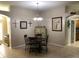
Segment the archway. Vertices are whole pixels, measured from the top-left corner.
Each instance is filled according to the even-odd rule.
[[[4,45],[12,47],[11,46],[11,37],[10,24],[10,18],[8,16],[1,14],[0,15],[0,44],[4,44]]]
[[[67,31],[66,35],[68,47],[69,46],[79,47],[79,38],[77,41],[77,35],[79,37],[78,33],[79,35],[79,15],[74,15],[67,18],[66,26],[67,24],[66,29],[66,33]]]

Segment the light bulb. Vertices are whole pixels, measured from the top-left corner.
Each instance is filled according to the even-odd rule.
[[[42,21],[44,19],[41,17],[36,17],[32,20],[37,21]]]
[[[38,17],[38,21],[42,21],[44,19],[42,17]]]
[[[32,20],[36,21],[38,19],[36,17]]]

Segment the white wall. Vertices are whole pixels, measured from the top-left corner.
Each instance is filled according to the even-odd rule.
[[[37,24],[38,23],[34,22],[32,18],[35,17],[36,14],[37,13],[31,10],[19,7],[15,6],[17,7],[13,6],[11,6],[11,12],[10,10],[11,14],[10,13],[11,17],[11,37],[12,41],[11,39],[12,44],[12,48],[13,47],[26,43],[24,41],[24,35],[27,34],[29,36],[33,36],[34,32],[34,28]],[[27,29],[20,29],[20,21],[27,21]],[[13,24],[16,19],[17,23],[17,27],[16,29],[14,24]],[[30,27],[28,23],[29,23],[30,20],[32,22],[32,26]]]
[[[77,12],[78,15],[79,13],[79,2],[75,2],[70,4],[69,4],[65,7],[67,7],[66,10],[67,13],[73,12]]]
[[[34,32],[34,27],[38,25],[38,23],[37,22],[33,21],[33,19],[32,18],[36,16],[34,15],[38,14],[34,11],[26,9],[19,7],[15,6],[17,7],[13,6],[11,7],[11,32],[12,46],[14,47],[19,45],[24,44],[24,34],[27,34],[29,36],[33,36]],[[40,15],[44,17],[44,20],[40,22],[39,23],[41,25],[46,26],[48,30],[49,40],[48,44],[53,44],[53,43],[61,45],[65,45],[66,44],[65,33],[65,6],[58,6],[60,7],[56,7],[41,13]],[[52,18],[55,17],[59,17],[62,16],[62,31],[52,31]],[[22,20],[26,20],[27,22],[28,23],[30,19],[32,21],[32,25],[33,26],[29,27],[29,24],[26,25],[28,25],[27,28],[28,29],[20,29],[20,21]],[[12,24],[14,21],[14,20],[17,20],[18,25],[17,23],[17,28],[15,28],[14,24]]]
[[[44,20],[43,24],[46,25],[47,29],[48,29],[49,39],[49,44],[53,44],[53,43],[61,45],[65,45],[66,44],[65,35],[65,6],[58,6],[60,7],[56,7],[52,9],[46,11],[41,14],[44,18],[45,22]],[[62,16],[62,31],[52,31],[52,18],[55,17],[59,17]]]

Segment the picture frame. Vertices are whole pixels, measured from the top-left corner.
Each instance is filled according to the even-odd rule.
[[[27,29],[27,21],[20,21],[20,29]]]
[[[52,19],[52,31],[62,31],[62,17],[55,17],[53,18]]]

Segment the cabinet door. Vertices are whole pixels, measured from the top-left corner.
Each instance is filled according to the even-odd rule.
[[[79,32],[77,32],[76,35],[76,41],[79,41]]]
[[[79,28],[79,20],[76,20],[76,28]]]

